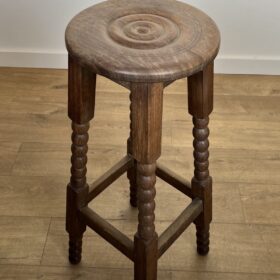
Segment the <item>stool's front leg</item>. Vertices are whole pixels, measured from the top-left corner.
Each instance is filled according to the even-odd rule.
[[[154,280],[157,278],[158,242],[158,237],[155,228],[155,198],[156,192],[155,187],[156,177],[155,173],[156,169],[156,160],[160,157],[161,151],[162,117],[163,95],[163,84],[132,84],[132,152],[133,156],[137,162],[137,175],[139,220],[138,230],[135,236],[135,280]]]
[[[69,259],[72,264],[76,264],[80,262],[81,258],[82,244],[82,240],[83,234],[86,229],[86,225],[81,222],[78,215],[78,210],[82,207],[86,206],[87,196],[89,187],[88,187],[86,179],[86,174],[87,152],[88,148],[87,144],[88,140],[88,135],[89,123],[83,124],[81,125],[73,122],[72,125],[73,132],[72,135],[72,154],[71,161],[72,165],[71,170],[71,177],[70,182],[67,188],[67,203],[66,228],[69,234]]]
[[[87,183],[86,176],[87,171],[86,164],[87,164],[88,138],[89,121],[94,117],[95,89],[96,77],[95,75],[79,65],[73,58],[69,57],[69,74],[68,113],[69,117],[72,121],[72,127],[73,131],[72,136],[71,178],[67,190],[66,230],[69,232],[69,259],[72,264],[77,264],[81,261],[82,241],[83,234],[86,229],[86,225],[82,221],[79,216],[79,209],[87,205],[87,198],[89,187]]]
[[[213,109],[213,63],[211,63],[205,67],[204,70],[190,77],[188,81],[189,93],[189,112],[193,117],[194,128],[193,131],[194,140],[193,144],[194,148],[194,164],[195,168],[194,172],[194,176],[192,180],[192,190],[194,197],[199,197],[203,202],[203,212],[195,221],[197,232],[197,250],[199,254],[206,255],[209,250],[209,233],[210,223],[212,219],[212,179],[209,175],[209,150],[208,152],[209,144],[208,138],[209,134],[208,122],[209,124],[209,115]]]

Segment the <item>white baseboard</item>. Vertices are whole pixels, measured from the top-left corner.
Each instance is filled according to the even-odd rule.
[[[67,69],[67,56],[66,52],[61,53],[49,52],[29,52],[9,51],[0,51],[0,67],[15,67],[38,68],[46,68]]]
[[[216,59],[215,68],[215,73],[236,74],[251,74],[280,75],[280,57],[262,56],[264,57],[254,56],[220,56]],[[0,66],[9,67],[51,68],[63,69],[67,68],[67,56],[66,52],[54,53],[56,52],[31,52],[9,51],[0,51]]]
[[[266,56],[218,56],[215,62],[215,73],[234,74],[249,74],[270,75],[280,75],[280,57],[274,56],[276,57]]]

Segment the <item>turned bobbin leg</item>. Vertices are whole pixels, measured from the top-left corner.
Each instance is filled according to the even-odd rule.
[[[208,126],[209,120],[209,115],[213,109],[213,63],[211,63],[205,67],[204,70],[190,77],[188,82],[189,90],[189,112],[193,117],[193,122],[194,126],[193,130],[194,142],[193,140],[194,152],[194,176],[192,180],[192,190],[194,197],[199,197],[203,202],[203,212],[195,221],[197,233],[197,250],[200,255],[206,255],[209,250],[209,235],[210,223],[212,219],[212,179],[209,175],[209,140],[208,142],[209,130]]]
[[[138,218],[139,222],[138,226],[138,230],[135,236],[135,280],[155,280],[157,277],[157,266],[158,236],[155,230],[155,198],[156,192],[155,188],[156,176],[156,161],[159,157],[161,152],[162,109],[163,88],[163,84],[132,84],[132,152],[133,156],[137,162],[137,178],[138,194],[137,192],[139,213]]]
[[[72,138],[71,177],[70,182],[67,187],[66,225],[66,229],[69,234],[69,259],[72,264],[77,264],[81,261],[82,243],[83,234],[86,230],[86,226],[79,217],[79,209],[87,205],[87,197],[89,188],[87,182],[86,175],[87,171],[86,164],[87,164],[88,138],[89,121],[94,117],[95,88],[96,76],[76,63],[73,58],[69,56],[69,74],[68,109],[68,113],[69,117],[72,121]]]
[[[72,162],[71,172],[72,176],[71,177],[70,182],[67,188],[67,230],[69,233],[69,259],[71,263],[75,264],[79,263],[81,259],[82,241],[83,232],[86,230],[86,226],[80,222],[77,210],[81,207],[85,206],[87,193],[88,193],[88,186],[86,180],[86,167],[87,157],[86,155],[88,147],[87,148],[88,135],[89,123],[83,124],[78,124],[73,122],[72,125],[73,132],[72,135],[72,151],[71,164]]]
[[[134,166],[130,168],[127,172],[127,177],[129,181],[130,187],[130,203],[132,207],[137,207],[137,163],[135,159],[134,161]],[[127,153],[130,155],[132,155],[132,93],[130,93],[130,134],[129,138],[127,142]]]

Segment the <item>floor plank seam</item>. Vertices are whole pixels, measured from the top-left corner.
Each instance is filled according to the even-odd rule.
[[[40,261],[40,265],[42,264],[43,258],[45,251],[46,246],[48,239],[49,234],[52,221],[52,217],[50,217],[50,219],[46,235],[46,240],[45,238],[44,246],[42,252],[41,258]]]
[[[259,181],[253,182],[254,181],[249,182],[243,181],[231,181],[215,180],[213,184],[233,184],[252,185],[257,185],[255,184],[261,185],[265,187],[269,185],[270,186],[280,186],[280,184],[270,183],[269,184],[265,183],[260,183]],[[69,179],[69,176],[65,175],[52,175],[48,176],[44,175],[26,175],[12,174],[12,177],[17,178],[25,178],[23,177],[30,178],[28,177],[35,178],[52,178]],[[2,177],[11,177],[11,175],[3,174],[4,175],[0,175],[0,179]],[[98,176],[91,178],[90,179],[90,180],[94,180],[98,178]],[[103,174],[98,174],[101,175]]]
[[[231,222],[215,221],[214,221],[210,224],[227,225],[238,225],[257,226],[263,226],[276,227],[280,226],[280,224],[277,223],[273,224],[265,223],[261,223],[243,222],[245,223],[239,222],[235,222],[229,223]],[[37,218],[46,219],[51,218],[52,220],[55,219],[65,219],[65,217],[61,216],[51,216],[53,217],[47,216],[30,216],[4,215],[0,215],[0,219],[1,217],[10,218]],[[137,224],[137,217],[135,217],[135,219],[112,218],[104,218],[108,221],[114,222],[115,221],[132,222],[136,222]],[[174,217],[174,219],[167,220],[167,219],[160,220],[156,220],[156,222],[163,223],[172,223],[175,219],[177,217]],[[58,236],[63,234],[52,234],[50,235],[54,235]]]
[[[0,264],[0,268],[2,266],[32,267],[51,268],[68,268],[72,267],[73,269],[72,271],[83,269],[88,269],[109,270],[123,270],[132,271],[134,267],[128,268],[130,267],[116,267],[94,266],[85,266],[83,263],[83,267],[78,266],[66,265],[52,265],[30,264]],[[169,269],[159,268],[159,271],[164,272],[185,272],[189,273],[212,274],[242,274],[247,275],[245,274],[254,275],[269,275],[273,276],[273,275],[277,276],[280,275],[280,272],[278,273],[253,272],[235,271],[224,271],[202,270],[193,270],[173,269]]]

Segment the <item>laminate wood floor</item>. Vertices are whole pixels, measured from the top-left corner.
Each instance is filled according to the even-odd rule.
[[[70,266],[67,259],[67,237],[64,227],[65,205],[65,189],[69,179],[70,137],[70,122],[67,118],[67,72],[63,70],[0,68],[0,265],[0,279],[31,280],[35,279],[54,280],[75,280],[82,279],[109,280],[132,279],[132,263],[89,229],[84,238],[83,262],[77,267]],[[196,254],[194,226],[188,229],[159,261],[159,280],[183,280],[187,279],[208,280],[280,280],[280,76],[266,76],[216,75],[215,80],[215,109],[211,116],[210,128],[211,132],[210,140],[211,148],[210,170],[214,180],[214,218],[211,234],[211,251],[207,257],[201,257]],[[97,87],[96,116],[91,126],[90,134],[88,174],[89,181],[94,180],[124,155],[126,150],[125,144],[128,136],[129,97],[127,90],[103,78],[99,78]],[[186,80],[180,80],[167,88],[164,99],[163,150],[160,161],[178,173],[191,179],[193,173],[191,118],[187,111]],[[137,211],[129,206],[128,180],[123,176],[90,205],[100,214],[131,237],[136,232]],[[159,179],[157,185],[156,227],[160,234],[186,206],[189,200]]]

